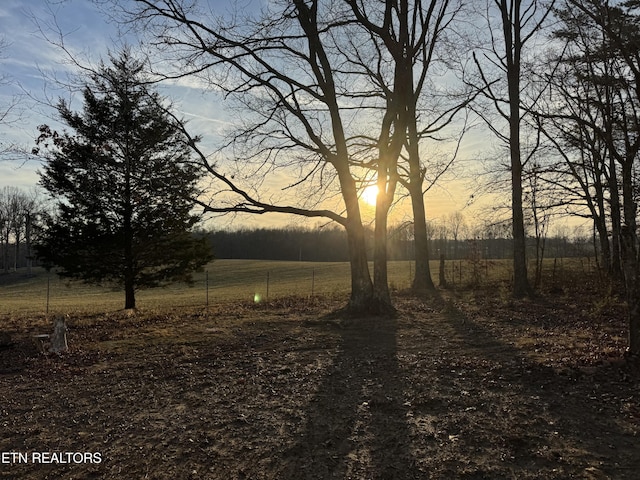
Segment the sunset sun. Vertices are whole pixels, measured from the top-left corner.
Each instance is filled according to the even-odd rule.
[[[367,204],[371,206],[376,206],[376,200],[378,192],[378,187],[375,185],[370,185],[365,188],[362,193],[361,197],[363,201]]]

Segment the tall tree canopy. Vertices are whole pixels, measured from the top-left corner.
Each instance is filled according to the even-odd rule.
[[[61,101],[57,108],[61,119],[74,133],[59,133],[44,125],[40,127],[37,152],[44,146],[46,161],[39,182],[57,202],[57,215],[48,222],[43,240],[37,245],[37,253],[47,267],[57,266],[59,275],[95,283],[115,283],[125,289],[125,308],[135,308],[135,291],[141,288],[156,287],[172,281],[191,279],[191,273],[206,264],[212,257],[206,240],[195,238],[191,231],[198,218],[192,211],[198,192],[197,182],[201,172],[190,159],[190,149],[179,128],[168,114],[158,93],[150,90],[143,73],[144,64],[126,50],[110,58],[111,65],[102,64],[91,74],[83,93],[84,106],[82,112],[74,112],[68,103]]]

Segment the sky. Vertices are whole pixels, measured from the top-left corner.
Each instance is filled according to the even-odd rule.
[[[68,93],[58,87],[54,79],[64,80],[66,76],[74,71],[63,51],[46,39],[45,34],[52,40],[57,40],[53,28],[57,25],[67,36],[64,40],[77,55],[96,57],[106,50],[114,29],[104,21],[92,2],[75,0],[48,3],[41,0],[4,0],[0,5],[0,29],[5,43],[0,60],[1,69],[4,81],[0,88],[0,108],[4,111],[17,100],[18,104],[10,113],[9,117],[0,127],[0,140],[3,146],[14,145],[28,151],[34,146],[38,124],[55,124],[54,111],[45,104],[61,97],[67,97]],[[0,186],[8,185],[31,189],[36,184],[38,163],[22,155],[4,155],[0,164]]]
[[[59,32],[64,32],[64,44],[80,62],[94,64],[106,57],[107,51],[122,43],[118,38],[117,26],[109,21],[93,2],[88,0],[3,0],[0,4],[0,32],[4,33],[5,46],[0,57],[0,68],[6,80],[0,85],[0,112],[18,98],[18,104],[0,126],[0,141],[3,146],[16,145],[29,152],[33,148],[38,125],[45,123],[54,126],[58,125],[54,110],[48,106],[58,98],[71,98],[69,91],[57,85],[56,79],[63,81],[78,71],[63,51],[53,43],[60,41]],[[430,191],[426,197],[429,218],[444,217],[453,211],[463,209],[469,202],[471,191],[464,173],[476,167],[476,152],[489,146],[486,133],[473,132],[465,142],[460,160],[447,180]],[[230,117],[220,105],[218,100],[185,83],[164,88],[161,92],[170,97],[183,117],[189,120],[192,127],[206,138],[216,138],[230,122]],[[0,154],[0,187],[13,186],[32,190],[37,183],[39,163],[25,155],[6,154]],[[300,224],[300,220],[275,214],[258,217],[237,217],[232,220],[218,220],[218,226],[255,226]],[[410,217],[407,205],[396,208],[392,214],[396,222],[402,222]],[[364,205],[364,219],[373,219],[373,209]],[[230,0],[216,0],[215,6],[223,9],[228,7]],[[318,220],[313,220],[306,225],[315,225]],[[128,39],[134,45],[136,39]]]
[[[62,40],[75,59],[84,65],[94,65],[107,57],[109,51],[116,51],[125,41],[135,46],[137,39],[130,37],[120,38],[117,26],[90,0],[3,0],[0,4],[0,31],[5,44],[0,53],[0,74],[4,80],[0,85],[0,113],[12,106],[4,122],[0,123],[0,187],[15,186],[24,189],[33,189],[38,181],[37,171],[41,163],[28,155],[7,152],[8,147],[17,147],[19,151],[29,152],[35,144],[38,125],[45,124],[60,128],[53,105],[61,98],[68,100],[78,97],[77,92],[73,93],[61,84],[69,83],[69,78],[79,71],[62,49],[56,45]],[[160,88],[162,94],[168,96],[179,108],[179,113],[193,125],[210,136],[218,134],[229,122],[220,108],[215,108],[217,101],[205,98],[203,92],[183,84]]]

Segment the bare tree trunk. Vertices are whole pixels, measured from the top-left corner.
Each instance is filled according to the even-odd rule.
[[[512,199],[512,225],[514,261],[514,276],[513,295],[519,298],[531,293],[527,274],[526,253],[526,241],[524,225],[523,202],[521,143],[520,138],[520,86],[521,64],[521,50],[523,45],[521,35],[521,21],[520,12],[521,0],[515,0],[512,4],[513,11],[508,12],[506,1],[501,0],[501,10],[503,18],[503,25],[507,59],[506,61],[509,105],[509,140],[511,167]]]
[[[625,223],[621,230],[623,268],[628,308],[628,318],[629,354],[636,356],[640,355],[640,263],[638,259],[638,240],[636,230],[636,214],[637,210],[633,195],[633,175],[632,171],[633,163],[632,159],[628,159],[622,166],[623,198],[623,204]]]
[[[355,313],[362,313],[368,311],[372,308],[373,292],[373,286],[371,281],[366,252],[364,228],[360,222],[352,222],[347,228],[351,277],[351,294],[348,309]]]
[[[598,241],[602,255],[602,262],[605,268],[607,275],[612,276],[612,255],[607,233],[606,216],[604,189],[604,184],[600,180],[601,176],[594,173],[594,179],[593,186],[595,193],[595,205],[592,201],[588,200],[588,206],[591,212],[594,224],[594,229],[598,235]],[[602,163],[593,159],[594,170]],[[594,238],[594,248],[597,248],[595,242]]]
[[[511,121],[511,160],[512,182],[512,214],[513,254],[514,279],[513,292],[514,297],[519,298],[527,295],[531,293],[531,288],[528,279],[526,257],[526,239],[524,225],[524,217],[522,205],[522,169],[520,157],[519,122],[519,115],[513,120],[517,119],[518,125],[515,125],[515,121]],[[517,111],[519,107],[519,102],[514,105]]]
[[[629,353],[633,355],[640,355],[640,278],[638,268],[637,246],[636,245],[637,240],[634,231],[626,225],[622,229],[621,233],[622,245],[623,268],[626,290],[626,295],[628,307],[628,345]]]
[[[594,227],[597,232],[598,236],[598,242],[600,245],[601,254],[602,258],[602,262],[608,275],[612,275],[612,259],[610,246],[608,237],[607,230],[604,218],[599,216],[594,218]],[[594,243],[594,249],[596,246]]]
[[[375,300],[382,310],[389,308],[391,310],[391,299],[388,286],[387,257],[387,236],[388,218],[387,195],[385,191],[387,186],[386,174],[383,172],[384,168],[378,168],[378,195],[376,201],[376,206],[374,236],[374,276],[373,280],[374,296]],[[382,163],[382,159],[378,160]]]
[[[618,180],[616,171],[615,161],[612,154],[610,162],[609,181],[610,210],[611,224],[611,274],[613,278],[620,279],[622,275],[621,264],[621,208],[618,187]]]
[[[124,309],[135,309],[136,307],[135,293],[135,289],[132,281],[130,281],[125,284],[125,302]]]
[[[342,196],[345,205],[347,221],[345,225],[348,241],[351,278],[351,293],[348,308],[352,313],[364,313],[372,310],[373,300],[373,286],[369,270],[365,240],[365,230],[362,222],[356,184],[351,174],[346,160],[348,156],[345,150],[342,156],[344,160],[336,159],[334,165],[338,174]],[[343,138],[341,133],[337,138]]]
[[[419,150],[415,108],[411,108],[408,124],[409,174],[409,180],[406,186],[410,194],[414,221],[415,267],[415,274],[412,287],[415,292],[430,292],[435,291],[435,286],[431,277],[430,264],[430,257],[425,206],[422,188],[424,183],[420,166]]]
[[[27,211],[25,222],[26,220],[25,229],[26,251],[26,263],[28,276],[32,274],[32,257],[31,248],[32,250],[31,241],[31,214]]]
[[[5,237],[5,241],[3,243],[3,261],[4,273],[8,273],[9,271],[9,242],[8,237],[9,236]]]
[[[399,153],[390,148],[391,154],[384,148],[380,155],[378,168],[377,179],[378,194],[376,200],[375,228],[374,233],[374,297],[379,313],[388,313],[394,311],[391,299],[388,283],[388,215],[395,193],[397,182],[396,166]],[[400,127],[396,123],[396,128]]]
[[[130,168],[130,160],[127,158],[125,178],[125,196],[123,237],[124,247],[124,278],[125,300],[124,309],[135,309],[136,305],[135,298],[135,288],[136,282],[135,263],[133,249],[134,235],[132,222],[133,210],[131,200],[131,186],[130,181],[131,177]]]
[[[388,250],[388,214],[393,201],[398,180],[397,164],[406,138],[407,123],[411,121],[409,113],[412,109],[411,105],[415,100],[413,93],[413,58],[411,53],[410,22],[410,9],[408,0],[400,0],[396,5],[397,34],[393,34],[386,28],[381,29],[374,26],[360,13],[355,13],[359,18],[381,37],[394,61],[393,88],[388,91],[386,100],[387,106],[383,117],[378,141],[377,188],[374,241],[374,298],[381,313],[393,311],[389,289],[387,272]],[[391,13],[393,3],[387,0],[387,11]]]
[[[21,237],[19,233],[19,231],[16,226],[15,235],[15,239],[14,260],[14,272],[18,270],[19,264],[20,247]]]
[[[414,220],[415,265],[415,274],[412,287],[416,292],[435,291],[435,287],[431,275],[429,260],[430,255],[424,202],[422,198],[421,185],[416,186],[420,190],[420,194],[412,193],[412,205]]]

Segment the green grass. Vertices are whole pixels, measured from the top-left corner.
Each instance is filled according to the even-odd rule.
[[[206,306],[207,298],[210,305],[235,301],[252,301],[259,296],[263,301],[285,296],[336,295],[348,295],[350,291],[350,279],[349,264],[341,262],[307,262],[251,260],[218,260],[209,264],[206,270],[195,274],[193,285],[175,284],[168,287],[137,292],[137,307],[143,309]],[[48,306],[49,313],[96,313],[120,310],[124,303],[124,293],[120,290],[67,281],[36,267],[32,276],[27,276],[25,271],[0,275],[0,315],[21,314],[45,314]],[[511,262],[507,260],[483,260],[474,264],[466,260],[446,262],[445,269],[449,286],[456,288],[510,281],[512,276]],[[410,286],[414,262],[404,261],[391,261],[388,266],[389,285],[393,289],[402,290]],[[585,263],[585,259],[565,259],[556,263],[556,278],[562,282],[562,272],[566,269],[587,271],[594,267],[593,262]],[[433,282],[438,282],[439,262],[431,261]],[[548,279],[553,268],[554,260],[549,258],[545,263],[544,270]],[[529,267],[532,276],[534,267],[532,262]]]
[[[309,262],[249,260],[218,260],[209,264],[206,270],[195,274],[193,285],[176,284],[163,288],[137,291],[137,306],[142,309],[196,306],[206,306],[208,282],[208,304],[236,301],[252,301],[258,296],[263,300],[292,295],[302,296],[319,295],[348,295],[350,291],[349,263],[337,262],[321,263]],[[124,302],[124,292],[116,289],[89,285],[60,279],[54,274],[49,274],[41,268],[34,268],[32,277],[21,271],[0,276],[0,315],[15,314],[45,314],[47,309],[47,290],[49,313],[83,312],[94,313],[122,309]],[[389,283],[398,288],[407,288],[410,283],[410,261],[389,262]]]

